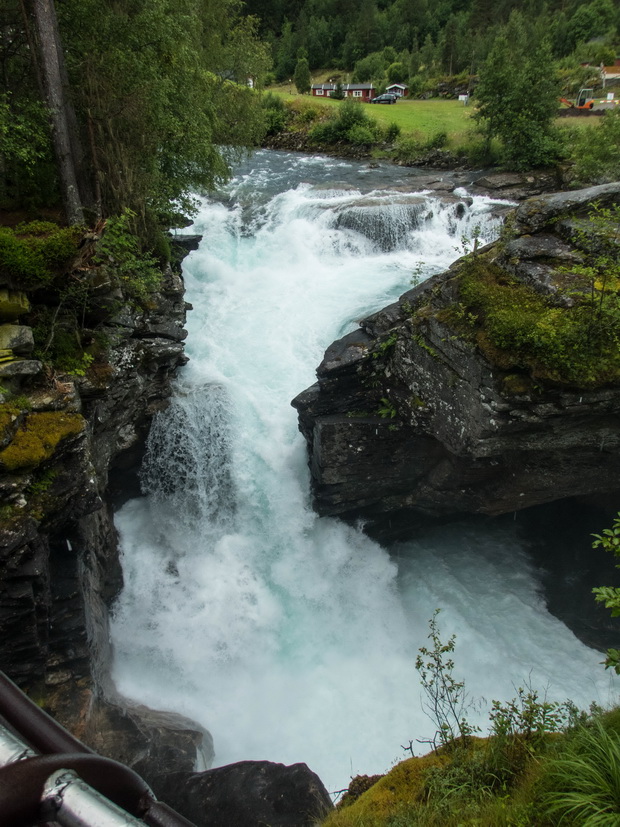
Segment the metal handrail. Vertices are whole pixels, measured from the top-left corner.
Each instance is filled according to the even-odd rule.
[[[196,827],[192,823],[158,800],[141,777],[123,764],[98,755],[72,735],[28,698],[7,676],[0,672],[0,713],[14,732],[0,726],[0,824],[7,827],[28,827],[42,821],[54,821],[64,827],[114,827],[137,824],[152,827]]]

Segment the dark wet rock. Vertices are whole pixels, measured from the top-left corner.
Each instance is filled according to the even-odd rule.
[[[578,213],[591,203],[597,203],[603,206],[615,203],[620,203],[620,183],[615,182],[568,192],[558,192],[539,198],[533,198],[518,207],[516,214],[515,230],[522,234],[539,232],[553,225],[559,218],[564,217],[571,213]]]
[[[213,742],[210,734],[193,721],[175,713],[150,709],[141,705],[121,704],[96,698],[89,715],[83,738],[97,752],[120,762],[132,768],[151,786],[157,778],[171,772],[194,773],[197,764],[205,768],[210,767],[214,757]]]
[[[199,827],[308,827],[312,827],[322,820],[332,808],[331,798],[318,776],[302,763],[289,766],[265,761],[245,761],[199,773],[169,773],[153,781],[153,790],[160,799],[164,800]]]
[[[160,290],[143,310],[93,272],[94,309],[86,321],[107,343],[107,361],[97,360],[80,377],[42,370],[41,361],[22,359],[2,364],[0,371],[14,393],[28,396],[28,408],[2,411],[0,448],[16,447],[10,463],[1,462],[0,479],[0,668],[34,697],[64,725],[104,754],[115,756],[151,778],[173,765],[189,772],[195,768],[197,756],[204,753],[205,763],[213,757],[210,736],[199,727],[176,716],[135,707],[126,710],[109,681],[111,658],[107,609],[123,584],[111,504],[117,491],[132,489],[153,415],[166,407],[177,368],[187,361],[183,353],[184,325],[187,308],[181,275],[168,267]],[[28,328],[13,324],[4,326],[11,349],[28,349]],[[27,297],[10,295],[6,300],[12,313],[29,307]],[[31,421],[37,425],[36,440],[30,433],[13,443],[23,423]]]
[[[38,360],[18,359],[17,360],[0,364],[0,379],[11,379],[15,377],[30,376],[35,376],[41,373],[43,369],[42,363]]]
[[[450,519],[468,514],[499,515],[562,499],[616,491],[620,477],[620,391],[616,385],[590,389],[556,381],[533,380],[526,369],[493,358],[453,320],[452,309],[459,310],[462,261],[401,296],[398,301],[362,321],[360,329],[331,344],[317,372],[317,383],[293,400],[308,446],[316,510],[321,514],[340,515],[349,520],[364,519],[370,534],[395,537],[406,526],[421,525],[430,519]],[[477,255],[496,273],[505,272],[507,280],[517,279],[565,307],[566,267],[581,260],[581,246],[562,226],[579,219],[586,206],[602,199],[617,199],[620,184],[528,200],[515,211],[519,237],[483,248]],[[570,283],[568,293],[580,288]]]

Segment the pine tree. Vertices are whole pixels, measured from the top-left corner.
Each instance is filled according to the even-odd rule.
[[[295,65],[294,81],[297,91],[301,94],[305,94],[309,92],[311,88],[311,78],[309,65],[305,50],[300,49],[296,66]]]

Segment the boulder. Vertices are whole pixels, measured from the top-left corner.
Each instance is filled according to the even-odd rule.
[[[30,308],[29,300],[24,292],[11,290],[3,286],[0,290],[0,321],[14,321],[20,316],[28,312]]]
[[[34,349],[34,340],[31,328],[23,325],[4,324],[0,326],[0,350],[11,350],[16,354],[28,354]]]
[[[330,796],[318,776],[302,763],[287,766],[266,761],[245,761],[199,773],[174,772],[160,776],[152,783],[155,795],[200,827],[311,827],[322,820],[332,808]]]
[[[211,767],[214,755],[212,735],[198,724],[176,713],[151,709],[119,698],[115,702],[97,698],[91,707],[83,737],[95,751],[131,767],[151,786],[158,777],[171,771],[192,774],[198,765],[203,768]]]

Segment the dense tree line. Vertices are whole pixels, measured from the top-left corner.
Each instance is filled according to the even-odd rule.
[[[311,70],[327,67],[355,71],[360,81],[368,79],[384,50],[389,49],[388,65],[400,64],[391,71],[396,75],[415,76],[421,69],[452,75],[467,71],[475,72],[486,58],[501,27],[507,24],[513,11],[518,10],[548,38],[552,56],[556,59],[566,58],[595,37],[604,39],[587,56],[595,59],[606,56],[604,38],[617,32],[620,27],[620,6],[611,0],[459,0],[366,0],[246,0],[246,10],[261,20],[261,34],[271,43],[276,79],[282,81],[293,77],[299,48],[305,48]]]
[[[249,80],[263,76],[269,64],[267,50],[256,36],[256,21],[244,14],[237,0],[56,0],[5,0],[0,9],[0,201],[4,206],[52,203],[57,200],[65,161],[73,165],[79,205],[90,215],[113,215],[129,207],[146,221],[165,221],[171,210],[187,208],[193,190],[210,186],[227,174],[230,149],[254,143],[263,135],[262,113]],[[60,150],[56,143],[64,129],[67,138]]]

